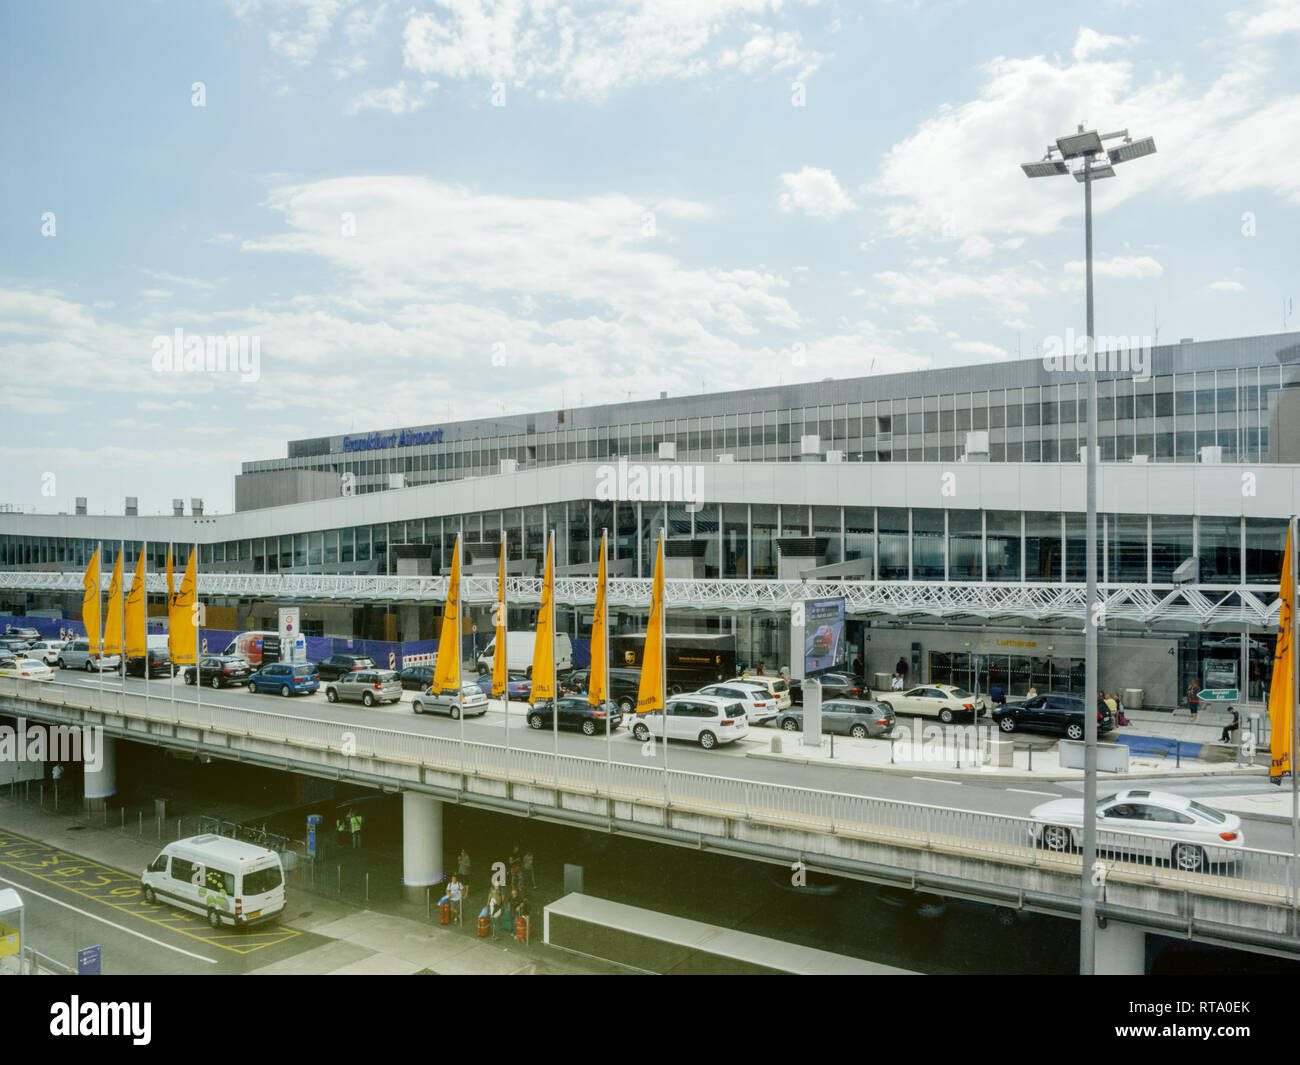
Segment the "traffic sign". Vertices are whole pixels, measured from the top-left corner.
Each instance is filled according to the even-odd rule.
[[[1236,701],[1239,697],[1239,689],[1203,689],[1198,694],[1199,700],[1203,702],[1219,702],[1217,701],[1229,702]]]
[[[389,656],[389,668],[393,670],[396,666],[396,657],[395,652],[390,651]]]
[[[77,969],[78,975],[101,975],[101,945],[97,945],[78,950],[77,961]]]

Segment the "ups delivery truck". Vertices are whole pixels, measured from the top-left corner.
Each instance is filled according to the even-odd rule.
[[[667,687],[670,694],[693,691],[705,685],[736,676],[736,660],[734,636],[727,634],[692,633],[676,634],[668,633],[665,637]],[[644,656],[646,633],[611,635],[609,639],[611,667],[641,669]]]

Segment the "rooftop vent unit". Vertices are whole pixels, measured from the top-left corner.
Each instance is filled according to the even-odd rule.
[[[184,500],[181,498],[173,498],[172,502],[173,516],[183,516],[184,512]]]
[[[125,505],[124,512],[125,516],[138,516],[138,497],[125,497]]]
[[[87,514],[87,497],[75,497],[75,514],[83,516]]]

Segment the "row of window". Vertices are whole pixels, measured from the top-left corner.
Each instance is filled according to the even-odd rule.
[[[468,560],[495,559],[504,526],[512,558],[543,559],[548,531],[554,534],[558,566],[589,566],[598,556],[601,531],[608,529],[611,558],[630,560],[639,576],[650,576],[659,530],[666,528],[669,539],[701,539],[704,578],[776,578],[779,566],[778,537],[817,537],[827,564],[865,558],[881,580],[1028,582],[1084,581],[1086,524],[1083,514],[1048,511],[985,511],[760,504],[706,504],[693,511],[685,505],[583,500],[548,506],[401,522],[199,545],[201,569],[256,573],[297,572],[396,573],[388,544],[424,544],[435,568],[449,568],[456,535],[464,539]],[[1282,519],[1126,514],[1104,514],[1098,520],[1100,579],[1114,583],[1167,583],[1184,560],[1198,557],[1200,583],[1275,584],[1278,579],[1287,523]],[[74,570],[86,566],[96,541],[5,536],[0,537],[0,566],[17,569],[56,565]],[[155,573],[165,565],[167,544],[149,543],[146,564]],[[178,575],[188,557],[189,545],[172,545]],[[125,544],[125,566],[133,567],[143,545]],[[105,543],[104,568],[110,566],[118,545]]]

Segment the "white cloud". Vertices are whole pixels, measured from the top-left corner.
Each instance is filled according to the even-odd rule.
[[[1093,269],[1096,277],[1139,280],[1163,276],[1163,266],[1156,260],[1147,256],[1118,256],[1107,259],[1094,259]],[[1067,274],[1076,277],[1083,277],[1085,264],[1082,259],[1065,262],[1064,268]]]
[[[237,17],[246,22],[264,16],[269,24],[267,31],[268,44],[272,52],[296,66],[304,66],[310,63],[323,43],[329,37],[334,20],[345,5],[339,0],[226,0]]]
[[[845,193],[836,178],[830,170],[805,166],[799,173],[782,173],[781,178],[784,189],[779,198],[780,209],[784,212],[799,210],[813,217],[831,219],[843,213],[857,211],[857,207]]]
[[[1238,282],[1227,280],[1221,280],[1209,284],[1209,288],[1214,291],[1233,292],[1241,292],[1245,291],[1245,286]]]
[[[367,90],[351,101],[345,111],[350,115],[365,110],[385,110],[395,115],[410,114],[424,107],[425,101],[415,95],[416,90],[409,87],[404,80],[388,88]]]
[[[921,314],[915,316],[911,326],[907,327],[907,332],[916,332],[935,333],[939,332],[937,324],[932,316]]]
[[[1077,61],[1081,62],[1098,53],[1103,52],[1114,47],[1136,42],[1137,38],[1127,38],[1116,36],[1103,35],[1087,27],[1080,27],[1072,51],[1073,58]]]
[[[1248,38],[1268,37],[1300,32],[1300,5],[1294,0],[1273,0],[1264,9],[1252,15],[1236,12],[1229,16],[1231,20],[1240,24],[1242,35]]]
[[[998,360],[1005,360],[1010,357],[1006,350],[994,344],[978,341],[957,341],[952,344],[954,350],[967,354],[975,354],[987,359]]]

